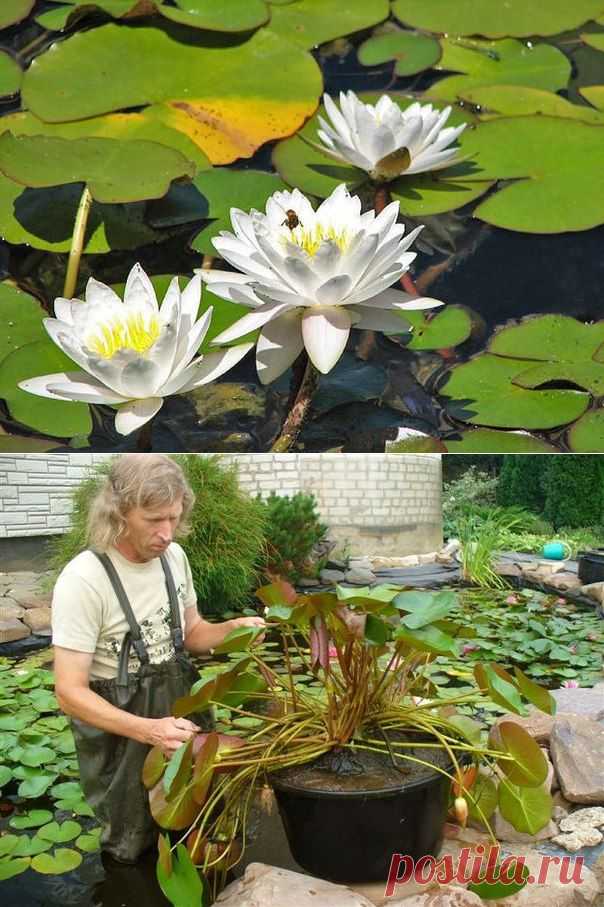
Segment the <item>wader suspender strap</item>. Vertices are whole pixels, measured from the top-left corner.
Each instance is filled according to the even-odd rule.
[[[165,554],[161,554],[160,559],[164,573],[167,590],[169,599],[171,615],[171,631],[174,648],[178,655],[184,651],[184,641],[180,615],[180,611],[176,589],[171,571]]]
[[[131,632],[124,638],[126,644],[128,635],[141,664],[149,664],[149,656],[145,645],[142,639],[139,625],[135,617],[127,596],[115,567],[109,557],[103,553],[94,552],[106,570],[113,588],[127,620]],[[122,646],[122,651],[120,657],[120,669],[117,676],[122,677],[122,667],[124,651],[127,667],[127,644]]]

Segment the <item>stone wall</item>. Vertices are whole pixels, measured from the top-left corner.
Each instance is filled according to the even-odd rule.
[[[330,528],[330,534],[349,549],[350,554],[393,554],[424,553],[439,548],[442,542],[441,491],[441,464],[439,455],[377,454],[310,454],[224,454],[224,461],[238,464],[241,486],[251,494],[268,495],[272,491],[286,496],[303,490],[315,494],[321,518]],[[70,523],[70,492],[94,464],[106,458],[105,454],[54,453],[50,454],[0,455],[0,538],[52,535],[66,531]]]

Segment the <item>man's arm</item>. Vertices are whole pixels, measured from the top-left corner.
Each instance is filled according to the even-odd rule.
[[[255,626],[265,627],[265,620],[261,617],[247,617],[237,618],[219,623],[211,623],[202,619],[198,613],[196,607],[186,607],[185,612],[185,629],[184,640],[185,648],[193,654],[205,653],[221,644],[227,635],[233,630],[242,626],[257,627]]]
[[[199,728],[187,719],[169,717],[158,719],[146,718],[134,715],[113,705],[89,688],[89,675],[92,658],[90,654],[54,646],[55,693],[60,707],[64,713],[95,727],[113,734],[124,736],[152,746],[158,745],[166,755],[170,755]]]

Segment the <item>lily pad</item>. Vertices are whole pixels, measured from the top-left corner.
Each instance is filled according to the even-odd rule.
[[[113,23],[74,35],[38,57],[25,76],[22,91],[23,103],[37,116],[52,123],[80,119],[126,108],[151,104],[164,104],[170,113],[168,124],[189,136],[205,152],[213,163],[228,163],[239,157],[250,157],[262,143],[294,132],[314,110],[322,87],[321,72],[311,56],[282,37],[262,28],[247,41],[228,47],[210,32],[186,33],[186,42],[178,41],[179,28],[123,28]],[[120,78],[106,79],[107,72],[120,72]]]
[[[52,814],[49,810],[35,809],[20,815],[13,816],[9,821],[9,825],[13,828],[19,829],[36,828],[46,824],[52,820]]]
[[[19,796],[25,798],[36,798],[42,795],[55,780],[57,775],[36,771],[33,775],[24,779],[19,786],[17,791]]]
[[[104,203],[130,202],[159,197],[167,192],[172,180],[195,175],[195,166],[179,152],[154,142],[140,141],[122,141],[104,138],[85,138],[71,140],[47,136],[15,136],[5,132],[0,138],[0,170],[12,180],[34,188],[50,187],[61,184],[86,183],[93,198]]]
[[[454,4],[447,0],[394,0],[393,13],[403,23],[430,31],[466,35],[480,34],[488,37],[552,35],[575,28],[603,12],[602,0],[580,0],[571,4],[564,0],[550,0],[546,3],[528,3],[524,0],[509,0],[505,3],[495,3],[490,0],[458,0]]]
[[[57,446],[56,442],[28,437],[15,435],[5,435],[0,431],[0,453],[12,454],[13,453],[38,453],[51,450]]]
[[[270,15],[267,5],[261,0],[175,0],[178,10],[163,4],[158,4],[158,9],[161,14],[177,22],[183,22],[194,27],[223,32],[240,32],[253,29],[267,22]],[[181,10],[187,18],[182,18]]]
[[[448,76],[430,87],[430,94],[435,98],[455,100],[466,92],[478,87],[499,84],[516,84],[555,91],[566,86],[571,73],[571,61],[558,49],[548,44],[530,45],[510,38],[497,41],[481,41],[455,37],[451,38],[442,37],[441,41],[442,55],[435,69],[457,72],[463,75]]]
[[[598,409],[588,412],[572,425],[568,433],[568,443],[571,450],[577,453],[604,453],[604,410]]]
[[[30,245],[35,248],[57,252],[65,252],[70,250],[74,222],[82,190],[81,184],[57,186],[41,189],[26,188],[0,174],[0,236],[9,243]],[[145,222],[145,202],[123,205],[103,205],[95,202],[91,207],[86,230],[84,252],[90,254],[104,253],[112,250],[131,249],[165,239],[167,233],[154,230]]]
[[[404,317],[413,327],[411,341],[407,344],[408,348],[416,350],[443,349],[454,347],[460,345],[471,335],[473,323],[471,310],[459,305],[453,305],[445,307],[429,320],[421,311],[405,311]]]
[[[59,848],[51,854],[45,853],[33,857],[31,864],[33,869],[40,873],[44,874],[59,875],[71,871],[79,866],[82,862],[82,858],[81,854],[74,850],[65,848]]]
[[[17,859],[4,860],[0,860],[0,882],[6,880],[20,874],[30,867],[30,858],[15,858]]]
[[[93,832],[82,835],[77,838],[75,844],[81,850],[88,853],[95,852],[100,850],[100,828],[96,833]]]
[[[353,33],[370,27],[388,18],[390,11],[387,0],[372,0],[371,4],[363,0],[348,0],[344,5],[338,0],[297,0],[297,2],[274,8],[271,13],[270,31],[302,47],[308,49],[342,36],[347,36]]]
[[[604,111],[604,85],[595,85],[591,86],[581,87],[579,90],[581,95],[592,105],[599,110]]]
[[[46,825],[38,830],[37,834],[39,838],[55,843],[65,843],[72,840],[80,835],[82,830],[80,824],[71,820],[67,820],[60,824],[54,821]]]
[[[0,764],[0,788],[1,788],[10,782],[12,778],[12,771],[6,766]]]
[[[199,193],[200,211],[204,212],[199,216],[213,220],[193,240],[191,244],[192,248],[205,254],[217,255],[211,240],[222,230],[232,230],[229,212],[232,206],[247,211],[252,208],[264,209],[267,200],[273,193],[287,188],[285,183],[276,175],[260,171],[250,170],[229,170],[225,168],[214,168],[208,172],[199,174],[193,182]]]
[[[498,331],[489,343],[489,351],[498,355],[526,359],[525,368],[514,379],[514,384],[531,389],[547,382],[563,380],[574,383],[598,396],[604,395],[604,364],[593,359],[604,340],[604,321],[593,324],[584,324],[570,317],[561,315],[547,315],[526,318],[521,324]]]
[[[4,357],[24,344],[45,337],[42,320],[46,313],[36,298],[6,282],[1,282],[0,287],[0,322],[3,326],[3,330],[0,334],[0,363]]]
[[[604,222],[604,174],[602,148],[604,144],[604,127],[550,116],[504,118],[482,123],[474,130],[466,130],[459,139],[463,153],[477,157],[483,179],[515,180],[478,205],[473,214],[486,222],[508,229],[534,233],[553,233],[588,229]]]
[[[36,0],[3,0],[2,9],[0,9],[0,30],[21,21],[27,17],[33,8]]]
[[[513,85],[495,85],[475,88],[463,92],[463,99],[481,108],[477,113],[482,121],[502,116],[531,115],[536,114],[569,118],[596,124],[604,124],[604,113],[586,105],[573,104],[558,94],[540,89]]]
[[[583,42],[595,49],[600,51],[604,51],[604,33],[586,33],[581,35]]]
[[[19,836],[19,840],[17,845],[10,856],[17,857],[31,857],[47,851],[52,847],[52,843],[44,840],[36,836],[32,837],[24,834]]]
[[[446,450],[450,453],[556,453],[557,449],[550,444],[523,431],[500,431],[488,429],[476,429],[463,433],[460,441],[445,440]]]
[[[394,70],[397,76],[406,76],[421,72],[431,67],[440,59],[441,51],[439,43],[435,38],[419,33],[407,31],[397,31],[371,37],[358,48],[358,59],[365,66],[376,65],[393,60],[397,62]]]
[[[20,67],[14,58],[8,53],[4,51],[0,51],[0,97],[6,97],[16,94],[20,89],[23,73]]]
[[[12,416],[16,420],[43,433],[58,437],[71,437],[75,435],[88,435],[93,427],[88,405],[77,402],[57,401],[36,396],[18,388],[18,382],[32,377],[64,371],[78,371],[78,367],[51,342],[47,339],[26,344],[5,357],[0,364],[0,397],[4,398]]]
[[[496,356],[491,353],[484,353],[467,362],[454,368],[440,392],[443,396],[454,398],[455,402],[448,406],[449,411],[462,421],[471,422],[481,425],[506,428],[545,429],[567,424],[582,415],[589,405],[589,395],[580,391],[568,390],[531,390],[514,384],[515,377],[527,368],[526,360]]]

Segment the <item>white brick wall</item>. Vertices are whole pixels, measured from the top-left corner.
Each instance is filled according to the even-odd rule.
[[[434,550],[442,540],[440,455],[420,454],[268,454],[223,454],[223,461],[238,465],[241,487],[253,496],[259,493],[266,498],[272,491],[282,495],[294,495],[298,490],[314,494],[321,517],[339,541],[349,541],[352,549],[372,548],[374,553],[412,553]],[[106,454],[58,453],[0,455],[0,537],[56,534],[66,531],[70,524],[70,492],[96,463],[107,458]]]

